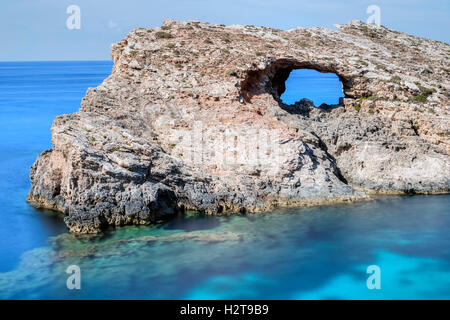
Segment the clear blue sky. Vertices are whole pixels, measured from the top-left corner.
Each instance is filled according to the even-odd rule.
[[[295,0],[172,0],[155,1],[133,0],[118,1],[104,0],[1,0],[0,21],[0,34],[2,45],[0,52],[0,61],[15,60],[88,60],[109,59],[110,44],[119,41],[134,27],[151,27],[160,26],[162,20],[166,19],[207,21],[212,23],[262,25],[284,29],[317,26],[332,28],[335,23],[343,24],[353,19],[366,20],[368,16],[366,9],[370,4],[378,5],[381,10],[381,24],[390,28],[416,35],[450,43],[450,0],[371,0],[367,1]],[[66,26],[66,21],[69,16],[65,9],[72,4],[80,6],[81,12],[81,30],[69,30]]]

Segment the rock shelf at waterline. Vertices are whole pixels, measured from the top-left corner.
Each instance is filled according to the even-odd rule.
[[[449,59],[450,45],[355,21],[332,30],[323,28],[295,29],[286,31],[263,27],[214,25],[200,22],[179,22],[169,20],[161,28],[132,30],[127,37],[111,47],[114,66],[111,74],[98,88],[89,88],[78,112],[56,117],[52,127],[52,149],[42,152],[31,169],[31,189],[27,199],[36,206],[56,210],[65,214],[65,223],[74,233],[95,233],[112,226],[154,223],[183,210],[196,210],[210,214],[268,211],[276,207],[346,201],[364,198],[370,193],[437,193],[450,191],[449,89]],[[285,82],[293,69],[309,69],[336,74],[342,83],[344,96],[338,105],[315,105],[305,98],[292,105],[285,105],[279,97],[285,92]]]

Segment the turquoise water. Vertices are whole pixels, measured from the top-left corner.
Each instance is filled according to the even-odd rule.
[[[303,98],[307,98],[313,101],[315,106],[319,106],[323,103],[330,105],[334,105],[339,103],[339,98],[344,96],[342,89],[342,84],[336,74],[332,73],[321,73],[315,70],[309,69],[298,69],[291,72],[286,82],[286,90],[281,96],[282,101],[286,104],[293,104]]]
[[[203,216],[192,213],[161,225],[146,227],[125,227],[94,237],[81,237],[68,234],[60,216],[49,212],[39,212],[28,205],[25,200],[29,185],[29,168],[40,151],[50,147],[50,126],[55,115],[76,112],[88,86],[97,86],[111,71],[111,62],[48,62],[44,63],[0,63],[0,130],[2,152],[0,174],[0,299],[128,299],[132,298],[169,299],[450,299],[450,195],[388,197],[349,204],[284,210],[268,214],[224,217]],[[368,265],[378,265],[381,270],[381,290],[369,290],[366,285]],[[81,272],[81,290],[68,290],[66,268],[71,265],[79,265]]]
[[[0,272],[8,271],[17,266],[21,255],[26,251],[46,244],[48,237],[65,232],[65,227],[54,214],[37,212],[24,201],[29,188],[29,169],[40,152],[51,147],[51,135],[50,130],[52,122],[55,116],[74,112],[79,109],[81,99],[85,94],[87,88],[100,84],[111,72],[112,62],[0,62],[0,149],[2,153],[0,160],[0,225]]]

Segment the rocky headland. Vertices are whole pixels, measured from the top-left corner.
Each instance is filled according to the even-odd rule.
[[[132,30],[126,38],[112,46],[111,52],[114,65],[111,74],[98,88],[89,88],[78,112],[56,117],[52,127],[52,149],[42,152],[31,169],[31,189],[27,199],[36,206],[63,212],[70,231],[78,233],[95,233],[111,226],[154,223],[183,210],[196,210],[210,214],[268,211],[278,206],[296,206],[366,198],[370,193],[437,193],[450,191],[449,97],[450,93],[450,45],[355,21],[332,30],[322,28],[296,29],[284,31],[265,27],[213,25],[209,23],[165,21],[161,28]],[[305,68],[337,74],[343,85],[344,96],[339,105],[315,106],[305,98],[293,105],[283,104],[280,98],[290,71]]]

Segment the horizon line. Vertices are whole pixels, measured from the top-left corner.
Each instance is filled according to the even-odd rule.
[[[111,59],[70,59],[66,60],[62,59],[60,60],[50,59],[48,60],[0,60],[0,63],[20,62],[104,62],[109,61],[113,62],[113,60]]]

